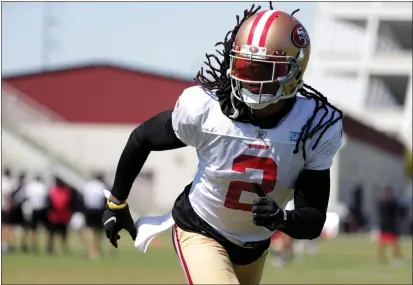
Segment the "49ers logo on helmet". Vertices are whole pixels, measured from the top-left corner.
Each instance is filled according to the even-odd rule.
[[[309,45],[310,41],[309,36],[305,28],[300,24],[297,24],[293,29],[291,37],[293,44],[300,48],[305,48]]]
[[[250,46],[252,47],[249,47],[249,51],[252,53],[257,53],[259,51],[258,47],[254,46]]]

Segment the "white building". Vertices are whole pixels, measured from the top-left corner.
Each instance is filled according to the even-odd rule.
[[[343,119],[344,130],[343,135],[343,144],[334,159],[333,165],[331,169],[331,186],[330,201],[329,205],[330,211],[340,213],[340,207],[343,203],[349,207],[358,208],[363,212],[368,221],[371,226],[377,226],[377,203],[383,189],[388,186],[392,187],[396,195],[401,196],[407,195],[405,188],[406,179],[405,175],[404,156],[404,146],[400,141],[372,128],[349,116],[345,116]],[[357,205],[355,188],[360,188],[361,199]]]
[[[330,101],[345,111],[379,129],[399,136],[407,146],[412,146],[412,2],[319,2],[317,6],[312,36],[312,55],[306,79],[309,84],[315,87],[328,97]]]

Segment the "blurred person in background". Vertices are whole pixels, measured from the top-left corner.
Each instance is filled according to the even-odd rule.
[[[46,209],[48,221],[48,228],[47,251],[50,254],[54,253],[54,240],[56,235],[60,235],[63,251],[67,254],[69,250],[68,245],[68,226],[71,218],[74,200],[72,196],[72,192],[69,186],[62,180],[58,177],[55,177],[55,184],[51,188],[48,194],[47,201]]]
[[[386,187],[382,192],[381,197],[378,203],[379,231],[378,242],[378,255],[379,261],[386,263],[387,261],[385,252],[386,248],[390,245],[393,250],[393,255],[395,259],[396,263],[403,263],[403,258],[398,240],[399,232],[398,234],[399,210],[399,206],[395,198],[391,187]]]
[[[276,258],[272,259],[272,263],[274,266],[281,267],[286,264],[292,262],[297,259],[298,260],[299,255],[303,254],[307,249],[307,253],[314,255],[318,253],[318,250],[320,238],[319,237],[315,239],[309,240],[296,240],[292,238],[288,235],[282,232],[279,235],[281,245],[276,253]],[[295,206],[294,203],[294,199],[287,203],[285,210],[289,211],[294,210]]]
[[[352,192],[352,197],[351,201],[347,206],[348,210],[343,222],[344,230],[347,233],[354,233],[361,232],[365,231],[368,227],[368,220],[364,212],[364,190],[362,185],[358,183],[355,187]]]
[[[352,192],[352,201],[349,207],[349,211],[345,221],[346,232],[353,233],[365,231],[368,225],[368,222],[365,214],[364,213],[364,191],[363,186],[359,183]]]
[[[399,207],[399,219],[398,223],[399,229],[399,233],[402,234],[409,233],[409,228],[412,203],[412,197],[411,197],[407,195],[401,195],[397,200]]]
[[[10,215],[12,200],[12,193],[14,189],[13,182],[10,169],[4,166],[2,174],[1,187],[2,203],[1,201],[2,213],[1,227],[2,233],[2,252],[7,252],[8,248],[12,241],[12,236],[10,224]]]
[[[20,236],[19,242],[20,244],[20,249],[24,252],[28,251],[27,243],[28,229],[28,221],[25,217],[23,210],[23,205],[27,199],[26,186],[26,172],[21,172],[18,177],[14,186],[13,191],[11,195],[11,205],[9,218],[9,222],[12,226],[12,242],[17,240],[16,236]]]
[[[107,237],[114,247],[118,247],[119,230],[126,229],[141,251],[152,236],[173,226],[173,244],[189,284],[260,284],[271,237],[277,229],[296,239],[313,239],[319,236],[326,220],[330,188],[330,170],[334,157],[342,142],[342,112],[328,102],[326,97],[302,81],[310,55],[310,39],[304,27],[295,17],[296,10],[292,14],[273,9],[271,2],[268,11],[254,5],[236,20],[236,25],[217,46],[224,48],[215,55],[207,54],[207,76],[202,69],[195,78],[196,86],[185,89],[177,101],[173,110],[166,110],[145,121],[132,131],[119,160],[114,181],[102,219]],[[140,217],[137,222],[137,229],[131,216],[127,200],[133,183],[151,152],[181,148],[187,146],[195,147],[199,158],[198,169],[193,181],[186,187],[176,200],[170,214],[156,217]],[[285,204],[294,197],[295,209],[290,211],[284,210]]]
[[[72,214],[71,219],[69,223],[69,228],[75,232],[78,237],[79,241],[80,248],[83,254],[88,255],[88,242],[85,230],[86,224],[85,213],[85,209],[84,204],[83,195],[80,191],[73,187],[71,187],[72,197]]]
[[[294,259],[294,239],[282,232],[279,235],[281,245],[275,257],[272,261],[273,265],[279,267],[280,267]],[[290,211],[294,209],[294,200],[292,200],[287,203],[285,210],[286,210]]]
[[[99,173],[95,173],[92,178],[84,185],[83,192],[83,198],[85,210],[86,224],[88,229],[92,234],[93,239],[91,244],[89,248],[89,257],[93,259],[97,259],[101,252],[101,245],[103,230],[102,217],[103,211],[104,213],[106,199],[103,191],[107,188],[105,184],[103,174]]]
[[[36,252],[38,249],[38,226],[42,225],[45,229],[47,226],[46,205],[48,192],[48,187],[41,176],[38,175],[28,182],[26,187],[27,203],[31,210],[31,217],[29,225],[30,229],[30,236],[31,250]]]

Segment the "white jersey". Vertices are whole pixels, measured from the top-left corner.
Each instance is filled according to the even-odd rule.
[[[93,179],[95,180],[91,180],[86,183],[83,189],[83,196],[84,204],[86,209],[98,210],[103,208],[105,204],[101,202],[105,200],[104,192],[103,192],[106,188],[105,184],[101,181],[97,180]]]
[[[27,200],[32,210],[40,210],[46,208],[46,204],[48,192],[48,188],[46,184],[42,182],[34,180],[33,180],[28,183],[27,184],[25,189],[28,200]]]
[[[342,126],[341,121],[330,127],[323,136],[316,149],[312,150],[314,139],[309,139],[306,144],[307,160],[304,160],[300,146],[299,153],[293,154],[301,129],[313,112],[315,105],[313,100],[299,97],[290,113],[274,129],[262,129],[251,124],[234,121],[223,114],[214,93],[198,87],[192,87],[185,90],[178,100],[172,115],[173,128],[178,138],[186,144],[196,147],[199,161],[198,169],[190,190],[189,199],[194,210],[200,217],[229,240],[237,244],[263,240],[271,237],[273,233],[265,228],[253,225],[251,211],[253,199],[257,197],[251,183],[259,183],[262,188],[280,207],[284,208],[287,202],[293,198],[293,187],[300,171],[304,169],[322,170],[331,168],[333,157],[341,144],[341,136]],[[313,122],[319,122],[321,113]],[[327,115],[326,120],[331,116]]]
[[[290,200],[286,205],[284,209],[284,210],[288,210],[289,211],[294,210],[295,207],[294,203],[294,199],[292,200]]]

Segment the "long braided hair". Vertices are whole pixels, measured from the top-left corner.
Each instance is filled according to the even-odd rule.
[[[219,59],[217,55],[211,54],[206,54],[207,61],[203,62],[210,68],[205,71],[202,67],[194,79],[195,83],[203,88],[210,90],[216,90],[216,94],[222,106],[222,101],[227,102],[232,91],[230,79],[226,72],[230,66],[230,53],[233,47],[237,33],[242,24],[250,17],[257,13],[261,9],[261,5],[257,7],[253,4],[249,10],[244,10],[244,14],[242,19],[237,15],[236,17],[237,23],[233,30],[227,32],[224,41],[216,43],[214,47],[223,46],[223,51],[216,50],[217,54],[224,58]],[[306,154],[305,143],[317,133],[319,134],[312,147],[313,151],[317,146],[322,137],[328,129],[342,118],[342,111],[329,103],[326,97],[314,88],[304,83],[302,88],[297,91],[302,95],[307,98],[314,100],[316,104],[312,116],[308,119],[306,123],[302,128],[294,150],[294,154],[298,153],[300,144],[302,143],[303,158],[306,159]],[[324,112],[319,122],[312,129],[311,127],[317,115],[322,109]],[[242,102],[238,100],[235,103],[235,107],[246,110],[247,106]],[[218,68],[213,66],[212,59],[220,67]],[[331,113],[329,118],[324,123],[323,121],[329,113]],[[205,75],[204,72],[213,78],[209,80]],[[300,10],[297,9],[290,14],[293,15]],[[274,9],[270,1],[270,10]],[[239,121],[247,121],[240,117]],[[333,112],[329,112],[328,107],[330,107]],[[339,115],[335,116],[337,112]]]

